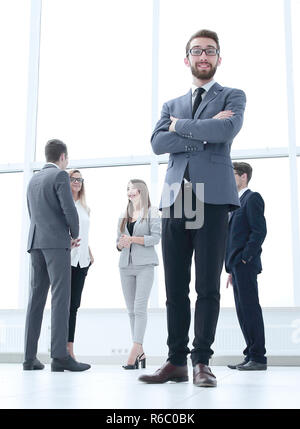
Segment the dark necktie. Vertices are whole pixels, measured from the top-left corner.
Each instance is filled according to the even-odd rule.
[[[200,87],[197,90],[197,94],[195,99],[194,102],[192,112],[192,117],[194,118],[195,113],[197,110],[202,100],[202,95],[205,91],[206,90]]]
[[[194,117],[194,115],[198,107],[202,100],[202,94],[206,91],[202,88],[200,87],[196,90],[197,92],[196,97],[193,104],[192,115],[193,119]],[[184,174],[184,179],[186,179],[188,181],[192,180],[190,178],[188,164],[187,165]]]

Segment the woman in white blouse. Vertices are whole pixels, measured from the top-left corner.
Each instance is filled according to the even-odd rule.
[[[94,259],[88,244],[88,240],[90,220],[89,218],[90,212],[85,199],[85,193],[84,180],[79,170],[71,170],[69,173],[71,190],[76,208],[78,213],[79,221],[79,231],[80,245],[71,250],[71,267],[72,271],[71,280],[71,297],[69,323],[69,334],[67,347],[70,355],[75,359],[73,348],[77,311],[80,306],[82,292],[85,280],[89,267],[94,261]]]

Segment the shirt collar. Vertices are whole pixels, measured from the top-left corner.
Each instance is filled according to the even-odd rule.
[[[44,165],[53,165],[59,169],[61,168],[56,164],[51,162],[48,162]]]
[[[202,86],[203,90],[204,89],[207,93],[211,87],[215,84],[215,80],[213,78],[211,81]],[[192,95],[193,95],[195,90],[199,87],[193,84],[192,85],[191,87],[192,91]]]
[[[238,194],[238,195],[240,199],[241,197],[249,188],[247,187],[242,189],[241,189]]]

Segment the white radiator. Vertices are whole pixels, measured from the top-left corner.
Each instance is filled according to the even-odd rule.
[[[0,353],[10,353],[14,352],[16,353],[23,352],[24,346],[24,326],[20,325],[6,326],[0,324]],[[42,327],[38,347],[39,352],[48,353],[50,348],[50,343],[51,335],[50,326]]]

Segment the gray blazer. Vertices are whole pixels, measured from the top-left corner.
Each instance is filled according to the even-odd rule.
[[[147,265],[149,264],[158,265],[159,263],[158,257],[154,246],[159,243],[161,234],[161,220],[159,212],[157,208],[151,207],[150,206],[147,219],[143,219],[141,214],[134,225],[133,236],[144,236],[144,246],[134,243],[128,248],[123,248],[120,252],[119,268],[126,267],[130,262],[134,265]],[[125,231],[121,234],[120,227],[123,218],[123,214],[119,219],[117,233],[117,238],[116,242],[117,244],[122,234],[129,235],[127,224],[125,227]]]
[[[230,154],[231,146],[234,138],[241,129],[246,101],[246,96],[242,90],[223,87],[216,82],[210,89],[196,111],[194,120],[192,117],[192,109],[191,90],[185,95],[167,102],[163,105],[161,117],[156,126],[152,135],[151,142],[154,153],[158,154],[170,153],[166,177],[159,208],[171,206],[175,200],[180,188],[187,164],[194,192],[196,188],[196,183],[204,183],[204,202],[212,204],[229,204],[231,211],[240,206]],[[235,113],[230,119],[211,119],[222,110],[231,110]],[[170,116],[179,118],[175,126],[175,132],[169,132]],[[170,193],[170,185],[174,191]]]
[[[77,238],[79,233],[79,221],[77,212],[71,192],[69,176],[67,172],[58,168],[51,164],[46,164],[40,171],[33,176],[29,183],[27,191],[27,202],[30,219],[30,226],[27,249],[29,253],[32,249],[71,248],[71,238]]]

